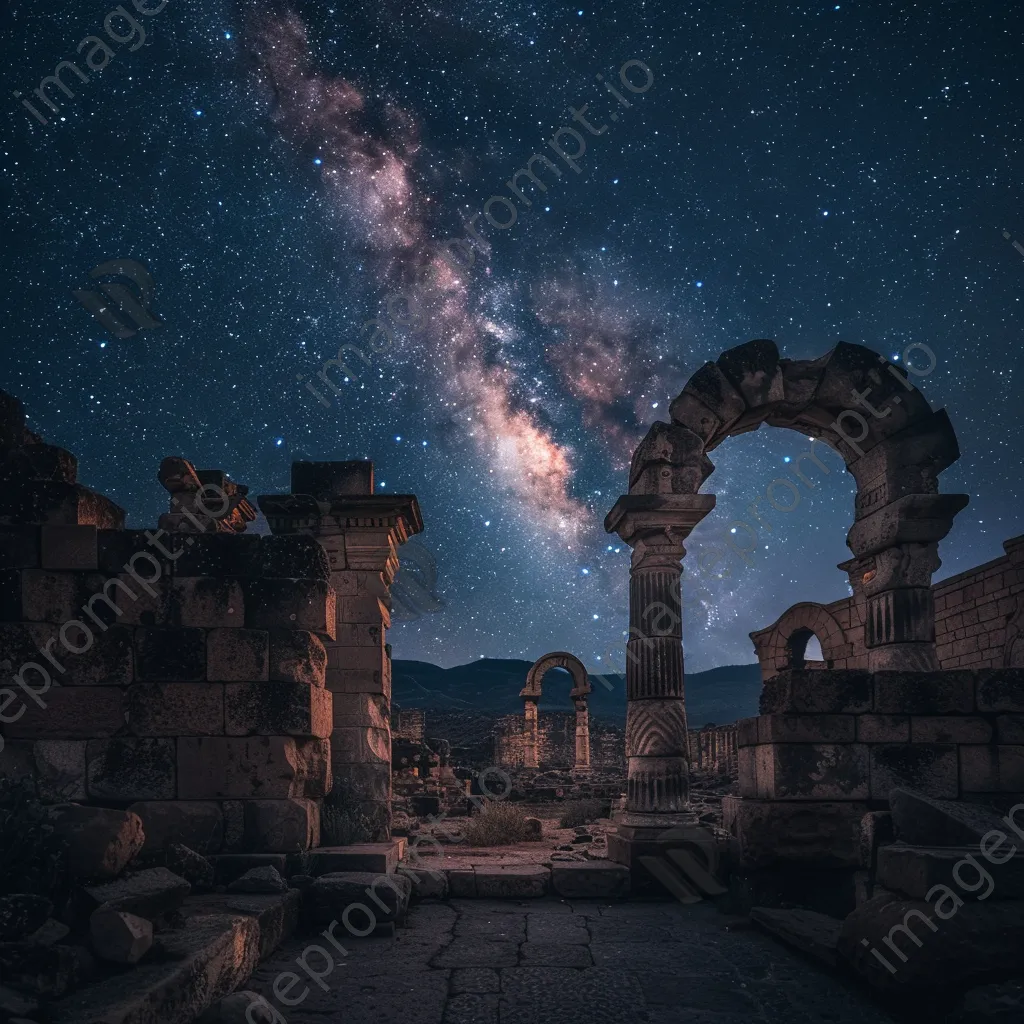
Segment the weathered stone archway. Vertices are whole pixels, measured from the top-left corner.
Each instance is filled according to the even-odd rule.
[[[936,547],[969,497],[938,494],[938,474],[960,457],[955,435],[944,411],[934,412],[903,370],[865,347],[842,343],[816,360],[782,360],[773,341],[756,340],[730,350],[696,372],[670,407],[671,423],[655,422],[633,455],[628,494],[619,498],[604,524],[632,547],[629,638],[627,642],[627,806],[620,835],[629,840],[645,838],[641,833],[689,821],[680,590],[683,541],[715,505],[714,495],[697,493],[714,468],[707,454],[729,436],[755,430],[764,424],[789,428],[819,439],[839,451],[856,481],[855,520],[846,540],[855,558],[844,564],[856,593],[865,599],[868,669],[937,670],[931,578],[939,563]]]
[[[851,668],[849,661],[854,655],[854,648],[837,619],[823,605],[813,602],[801,602],[791,607],[772,625],[751,635],[765,680],[786,669],[803,667],[804,652],[811,634],[819,639],[826,668]]]
[[[528,672],[525,686],[520,693],[525,703],[526,730],[524,740],[524,766],[539,768],[538,703],[542,694],[542,681],[547,672],[555,668],[565,668],[572,676],[573,686],[569,695],[573,701],[576,717],[575,756],[574,771],[590,771],[590,740],[587,695],[592,692],[586,668],[577,657],[567,652],[551,652],[538,659]]]

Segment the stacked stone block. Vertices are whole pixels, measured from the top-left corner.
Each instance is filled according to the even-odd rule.
[[[312,538],[247,536],[233,533],[188,534],[123,529],[123,512],[106,498],[76,484],[74,456],[43,444],[26,429],[19,404],[0,395],[0,772],[5,776],[33,775],[41,797],[50,803],[70,800],[131,809],[141,816],[150,847],[172,839],[207,853],[226,851],[290,852],[318,845],[320,801],[330,790],[331,693],[326,688],[326,641],[336,636],[336,600],[324,552]]]
[[[1009,669],[931,673],[787,670],[766,681],[761,700],[762,715],[738,723],[739,797],[726,798],[725,823],[739,839],[744,863],[751,865],[790,861],[852,867],[858,864],[861,820],[869,811],[887,808],[891,789],[905,786],[932,797],[989,803],[1006,808],[1024,799],[1024,670]]]

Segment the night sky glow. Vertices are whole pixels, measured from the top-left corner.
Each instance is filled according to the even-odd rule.
[[[629,549],[602,531],[636,444],[701,364],[752,338],[774,338],[785,357],[813,358],[845,339],[922,369],[923,394],[950,413],[964,455],[942,478],[943,489],[973,495],[940,549],[939,579],[1001,554],[1001,540],[1021,532],[1021,324],[1024,275],[1019,16],[1010,4],[648,2],[629,5],[497,2],[253,3],[141,0],[105,26],[112,0],[14,1],[0,15],[8,100],[1,143],[8,231],[1,258],[8,295],[0,384],[25,402],[31,428],[80,457],[80,479],[126,507],[130,526],[151,526],[166,504],[155,470],[170,453],[226,471],[256,494],[287,490],[293,459],[374,459],[379,491],[418,495],[427,529],[418,542],[436,565],[436,609],[394,624],[393,655],[451,666],[484,656],[534,658],[553,648],[574,651],[594,673],[622,668]],[[793,602],[844,597],[854,482],[832,453],[789,513],[762,504],[755,539],[734,524],[810,443],[800,434],[768,428],[731,439],[712,453],[717,508],[690,538],[688,564],[731,538],[734,546],[710,571],[688,573],[684,643],[689,670],[755,660],[747,633],[771,623]],[[116,339],[72,295],[96,265],[118,259],[141,261],[153,276],[158,327]],[[48,107],[33,90],[63,60],[76,60],[87,81],[66,69]],[[518,172],[534,154],[539,187]]]

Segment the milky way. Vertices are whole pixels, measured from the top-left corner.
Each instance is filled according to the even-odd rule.
[[[813,358],[843,339],[897,357],[914,341],[930,345],[938,365],[919,385],[934,407],[947,407],[964,452],[941,486],[973,495],[941,549],[940,578],[1001,554],[1001,540],[1021,532],[1020,340],[1024,262],[1013,241],[1024,238],[1017,28],[1011,8],[894,8],[889,4],[648,3],[623,7],[510,2],[281,3],[175,0],[145,22],[145,44],[112,44],[117,57],[66,95],[50,87],[62,110],[44,127],[10,93],[28,93],[102,23],[113,3],[6,4],[1,36],[10,87],[2,153],[9,228],[1,259],[9,294],[0,384],[24,400],[34,429],[80,456],[80,479],[123,504],[133,526],[152,526],[166,501],[155,471],[168,453],[227,470],[255,494],[287,490],[293,459],[374,459],[379,492],[418,494],[427,530],[408,552],[407,603],[390,635],[395,655],[450,665],[484,656],[533,658],[553,648],[574,651],[596,672],[621,664],[630,553],[601,523],[623,490],[632,449],[700,365],[750,338],[774,338],[785,357]],[[854,482],[832,455],[791,512],[768,511],[750,536],[734,525],[809,444],[795,432],[764,430],[731,439],[713,453],[716,469],[703,488],[719,502],[688,543],[686,655],[690,670],[754,659],[747,633],[770,623],[794,601],[842,598]],[[153,274],[160,328],[114,339],[73,296],[95,266],[112,259],[137,259]],[[587,146],[574,167],[548,144],[570,126]],[[644,66],[653,78],[641,95],[624,85],[618,70]],[[535,152],[546,191],[513,176]],[[490,196],[494,217],[517,216],[506,230],[483,215]]]

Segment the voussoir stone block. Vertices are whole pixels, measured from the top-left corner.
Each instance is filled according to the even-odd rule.
[[[763,799],[782,800],[843,800],[854,801],[867,799],[869,792],[869,774],[868,747],[856,744],[789,743],[760,744],[755,750],[758,796]]]
[[[912,745],[900,744],[879,744],[870,747],[871,778],[871,800],[888,800],[890,792],[894,787],[915,789],[933,797],[953,799],[959,795],[957,747],[949,744]]]
[[[229,629],[211,629],[207,634],[207,677],[210,681],[227,682],[268,680],[270,635],[266,630],[233,628]]]
[[[315,633],[302,630],[272,630],[270,634],[268,679],[272,681],[302,683],[320,687],[324,687],[327,659],[327,653],[323,643]]]
[[[251,628],[264,629],[286,629],[291,628],[313,632],[322,638],[334,640],[336,627],[336,593],[327,581],[312,579],[257,579],[245,581],[246,625]]]
[[[174,740],[126,737],[90,740],[86,745],[86,773],[88,793],[92,800],[108,800],[127,803],[142,800],[173,799],[176,794],[175,747]]]
[[[302,683],[262,682],[227,683],[224,688],[225,730],[228,736],[249,736],[262,735],[330,737],[333,728],[332,713],[332,695],[328,690]]]
[[[225,799],[287,799],[295,797],[323,797],[330,789],[330,745],[328,740],[273,736],[239,738],[227,737],[182,737],[177,740],[178,796],[186,800]]]
[[[916,715],[967,714],[975,710],[975,678],[973,673],[964,671],[916,672],[882,671],[874,674],[874,711],[883,714],[912,714]]]
[[[765,681],[760,700],[761,714],[786,713],[853,714],[871,711],[872,702],[872,678],[870,673],[852,670],[786,670]]]

